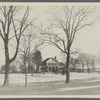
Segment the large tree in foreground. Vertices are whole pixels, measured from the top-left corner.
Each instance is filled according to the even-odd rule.
[[[66,58],[66,83],[69,83],[70,80],[69,65],[70,54],[74,52],[71,52],[71,47],[74,40],[76,34],[82,29],[87,26],[91,26],[93,24],[94,20],[91,19],[91,20],[88,19],[92,12],[90,8],[91,7],[83,6],[64,6],[62,7],[55,7],[55,9],[53,9],[54,13],[51,13],[51,17],[52,15],[50,22],[51,20],[51,24],[50,26],[47,30],[43,31],[43,35],[45,35],[45,39],[46,43],[49,43],[55,46],[64,53],[65,53],[67,57]]]
[[[28,23],[28,19],[27,21],[29,14],[29,7],[26,8],[26,10],[23,10],[20,8],[22,7],[14,6],[1,6],[0,9],[0,16],[1,14],[0,19],[0,35],[4,43],[5,55],[5,77],[3,86],[7,86],[9,82],[8,83],[9,79],[9,68],[10,64],[14,61],[18,53],[20,41],[21,36],[29,25],[30,25],[32,21]],[[11,45],[12,43],[15,47],[15,51],[13,55],[12,56],[10,52],[11,48]],[[22,11],[21,13],[21,9]]]

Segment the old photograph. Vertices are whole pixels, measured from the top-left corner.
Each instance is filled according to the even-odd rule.
[[[70,97],[75,96],[100,96],[100,3],[50,3],[42,2],[36,3],[30,2],[32,3],[0,3],[0,97],[7,96],[31,96],[37,96],[41,95],[42,97],[49,96],[65,97],[70,96]]]

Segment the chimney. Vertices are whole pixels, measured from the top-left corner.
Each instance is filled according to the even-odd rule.
[[[56,57],[55,55],[55,59],[58,59]]]

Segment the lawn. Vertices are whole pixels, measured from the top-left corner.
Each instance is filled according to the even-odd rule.
[[[28,86],[26,87],[24,87],[25,79],[25,75],[23,74],[10,74],[9,77],[10,86],[6,87],[2,87],[3,82],[4,78],[4,74],[0,74],[0,95],[26,95],[24,94],[29,95],[40,94],[52,91],[54,91],[58,90],[62,88],[66,88],[66,87],[68,88],[84,86],[97,85],[95,84],[99,85],[100,83],[100,74],[98,73],[89,73],[91,74],[85,73],[71,73],[70,75],[70,79],[71,77],[70,83],[65,84],[65,75],[58,74],[48,73],[42,74],[43,73],[39,74],[34,74],[32,77],[29,73],[28,76]]]

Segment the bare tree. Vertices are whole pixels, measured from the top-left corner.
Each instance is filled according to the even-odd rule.
[[[78,58],[82,66],[83,71],[84,73],[84,68],[86,64],[85,61],[85,55],[80,49],[76,49],[78,56]]]
[[[89,55],[85,53],[84,56],[85,63],[87,67],[87,72],[90,73],[90,68],[91,60],[90,55]]]
[[[25,69],[25,86],[27,86],[27,76],[28,66],[29,66],[33,67],[33,63],[32,58],[33,54],[32,56],[33,52],[34,52],[38,49],[37,48],[43,44],[43,40],[42,40],[39,38],[38,37],[39,33],[38,35],[38,28],[34,25],[30,25],[30,26],[26,32],[25,31],[25,35],[24,33],[21,38],[19,51],[20,55],[24,56],[23,57],[23,61]]]
[[[83,72],[84,72],[84,68],[85,64],[84,55],[82,52],[79,56],[79,59],[82,65]]]
[[[93,70],[93,73],[95,71],[96,57],[93,55],[89,55],[91,54],[84,53],[79,50],[77,50],[78,58],[82,65],[83,71],[84,73],[84,66],[87,66],[87,71],[89,74],[90,70],[90,66]]]
[[[19,47],[20,39],[22,35],[26,29],[32,22],[33,21],[28,22],[28,19],[27,21],[29,14],[29,7],[27,7],[25,13],[23,11],[23,16],[22,14],[20,18],[19,15],[21,15],[17,13],[20,12],[21,8],[22,7],[14,6],[1,6],[0,9],[1,16],[0,21],[0,27],[1,25],[0,31],[0,35],[4,43],[5,55],[5,77],[3,86],[7,86],[9,82],[8,83],[9,79],[9,68],[10,64],[14,61],[18,53]],[[15,40],[14,46],[15,45],[16,47],[15,52],[11,58],[10,49],[10,43],[12,43],[14,42],[10,40]]]
[[[52,17],[50,21],[51,21],[51,24],[49,28],[48,29],[43,31],[44,34],[42,35],[45,35],[45,41],[55,46],[60,50],[66,54],[67,55],[66,60],[66,83],[69,83],[70,79],[69,68],[69,64],[70,54],[74,52],[71,52],[71,47],[74,40],[75,36],[79,31],[87,26],[91,26],[94,22],[95,20],[90,21],[89,19],[87,22],[87,20],[92,12],[91,11],[90,7],[86,6],[76,6],[72,5],[74,6],[66,6],[60,7],[56,7],[56,11],[55,9],[52,10],[55,11],[55,12],[51,14]],[[59,28],[59,32],[57,31]]]
[[[91,64],[90,64],[92,67],[94,73],[95,71],[96,59],[97,58],[93,55],[89,56],[91,57]]]
[[[93,70],[94,73],[95,71],[95,63],[96,61],[95,56],[87,54],[85,54],[85,60],[87,67],[87,71],[89,74],[89,66],[91,66]]]

